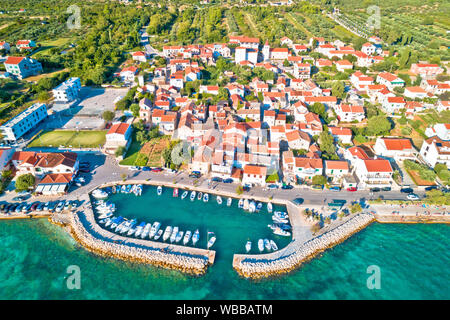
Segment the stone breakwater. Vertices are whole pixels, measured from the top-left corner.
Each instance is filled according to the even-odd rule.
[[[65,225],[74,239],[89,251],[106,257],[110,257],[128,261],[151,264],[157,266],[169,269],[175,269],[187,273],[195,275],[203,275],[210,263],[207,256],[199,255],[192,255],[184,252],[172,251],[168,251],[167,248],[153,247],[151,241],[147,241],[149,245],[143,245],[134,239],[121,237],[121,240],[114,240],[110,239],[111,233],[99,227],[96,223],[92,224],[87,215],[82,212],[71,214],[66,218],[67,222]],[[57,224],[62,224],[61,221],[52,221]],[[91,230],[87,230],[86,223]]]
[[[294,251],[286,255],[276,256],[272,259],[253,258],[244,255],[240,257],[236,256],[233,265],[237,272],[243,277],[257,279],[285,273],[289,272],[296,268],[316,255],[337,244],[342,242],[353,234],[363,229],[375,220],[373,215],[364,213],[360,213],[339,226],[323,234],[309,240],[297,246]],[[292,243],[288,247],[296,244]]]

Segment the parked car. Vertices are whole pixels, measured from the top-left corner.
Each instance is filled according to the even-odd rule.
[[[39,203],[36,208],[37,213],[38,212],[41,212],[43,209],[45,205],[44,203]]]
[[[281,189],[288,190],[295,188],[291,185],[289,184],[283,184],[281,188]]]
[[[280,187],[278,185],[274,184],[270,184],[266,187],[269,189],[277,189]]]
[[[2,203],[0,206],[0,212],[4,212],[5,208],[7,204],[6,203]]]
[[[358,191],[357,190],[357,188],[355,187],[351,187],[347,188],[347,191],[352,192]]]
[[[323,185],[312,185],[312,189],[317,190],[322,190],[323,189]]]
[[[401,188],[400,192],[405,193],[409,193],[407,194],[413,193],[413,189],[409,187],[405,187],[407,188]]]
[[[44,211],[48,211],[50,208],[51,203],[50,202],[46,202],[44,205],[43,209]]]
[[[425,191],[438,190],[439,188],[438,186],[434,185],[433,186],[429,186],[425,188]]]
[[[330,190],[333,191],[340,191],[341,189],[341,188],[337,186],[334,186],[330,187]]]
[[[376,187],[375,188],[371,188],[370,191],[371,192],[379,192],[382,190],[380,188]]]
[[[391,187],[384,187],[380,190],[385,191],[391,191]]]
[[[64,199],[63,201],[60,201],[57,205],[55,209],[56,212],[61,212],[63,210],[65,203]]]
[[[30,209],[33,211],[36,211],[37,208],[40,203],[41,202],[35,202],[31,205]]]
[[[223,183],[232,183],[233,181],[233,179],[229,178],[225,179],[224,178]]]
[[[23,201],[27,199],[29,197],[23,196],[17,196],[12,199],[14,201]]]
[[[213,177],[211,180],[211,181],[216,182],[221,182],[224,180],[222,178],[218,177]]]
[[[244,185],[243,187],[243,191],[247,191],[246,192],[250,191],[251,187],[250,185]]]
[[[415,201],[420,199],[419,196],[413,193],[411,193],[407,195],[407,199],[410,200]]]
[[[20,213],[25,205],[26,204],[22,203],[18,205],[15,210],[16,213]]]
[[[140,170],[140,167],[136,166],[131,166],[130,165],[129,170],[133,171],[137,171]]]
[[[159,172],[163,171],[163,169],[158,167],[154,168],[152,168],[152,171],[155,172]]]
[[[145,167],[142,167],[142,171],[152,171],[150,167],[147,166],[143,166]]]
[[[72,207],[72,205],[71,201],[67,201],[64,206],[63,210],[70,210],[68,209]]]

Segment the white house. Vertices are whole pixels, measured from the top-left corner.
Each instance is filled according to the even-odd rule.
[[[404,96],[413,99],[422,99],[426,97],[427,97],[427,93],[424,89],[419,86],[415,86],[413,87],[406,87],[404,91]]]
[[[392,91],[396,87],[402,87],[405,85],[405,81],[397,76],[391,73],[387,72],[382,72],[378,74],[376,79],[377,83],[385,85],[388,89]]]
[[[36,60],[31,58],[25,57],[8,57],[4,63],[6,71],[17,77],[19,80],[23,79],[27,77],[36,75],[42,72],[42,65]]]
[[[440,139],[445,140],[450,140],[450,124],[448,123],[438,123],[440,124],[436,124],[432,127],[428,127],[425,131],[425,134],[429,137],[438,136]]]
[[[106,135],[106,142],[104,148],[105,153],[114,154],[118,147],[123,147],[127,148],[131,142],[132,127],[130,124],[122,122],[113,123]]]
[[[402,160],[409,159],[414,160],[417,154],[417,150],[413,146],[409,139],[401,138],[385,138],[379,137],[376,141],[374,148],[375,153],[380,156],[392,158],[396,160]]]
[[[445,141],[436,136],[434,136],[425,140],[422,145],[420,152],[420,154],[425,161],[429,166],[433,168],[438,163],[442,163],[447,165],[447,167],[450,167],[450,141]]]
[[[382,187],[390,187],[393,183],[393,170],[389,160],[383,159],[373,159],[361,160],[359,159],[355,161],[355,174],[359,180],[359,187],[363,189],[365,188]]]
[[[267,167],[248,164],[244,166],[243,173],[242,183],[245,185],[245,184],[254,185],[265,186],[266,183]]]
[[[65,81],[52,90],[55,102],[63,102],[65,103],[73,101],[77,99],[79,95],[81,88],[81,83],[79,78],[77,77],[73,77]]]
[[[310,158],[294,157],[294,164],[293,173],[299,178],[305,181],[310,180],[315,176],[323,174],[323,160],[316,158]]]

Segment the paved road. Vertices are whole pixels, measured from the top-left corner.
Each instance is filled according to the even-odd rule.
[[[149,36],[145,30],[146,30],[146,28],[145,26],[142,30],[141,37],[141,43],[144,47],[147,54],[147,55],[151,56],[152,55],[157,55],[162,56],[162,53],[158,51],[149,44]]]

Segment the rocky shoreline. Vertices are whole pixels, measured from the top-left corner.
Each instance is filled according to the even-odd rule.
[[[372,223],[375,219],[373,215],[365,213],[360,213],[339,226],[298,246],[293,253],[274,259],[258,259],[245,257],[233,265],[235,269],[241,276],[247,278],[258,279],[287,273],[297,268],[303,263],[309,260],[321,252],[342,242],[355,233],[363,229],[368,225]]]

